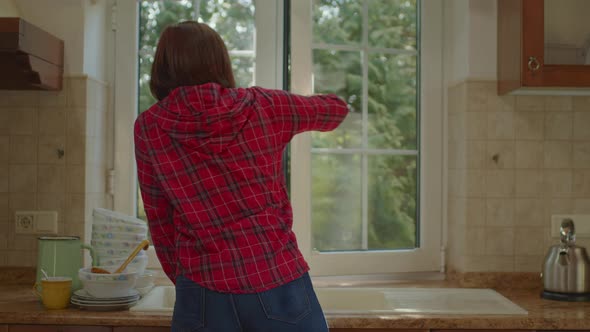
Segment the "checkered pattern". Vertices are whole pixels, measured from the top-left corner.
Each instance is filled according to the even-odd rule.
[[[298,133],[314,130],[327,131],[335,129],[348,113],[347,105],[334,95],[304,97],[277,90],[269,90],[256,87],[245,89],[226,89],[216,84],[206,84],[198,86],[176,88],[169,96],[140,115],[135,124],[135,143],[139,182],[154,246],[164,270],[173,282],[179,273],[207,288],[221,292],[248,293],[264,291],[286,283],[299,277],[309,269],[298,248],[292,228],[292,210],[287,194],[282,165],[282,154],[289,141]]]

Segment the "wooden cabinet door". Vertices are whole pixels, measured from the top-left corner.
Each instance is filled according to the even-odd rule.
[[[553,44],[546,44],[546,32],[551,39],[555,33],[555,30],[546,31],[545,7],[545,0],[498,0],[498,22],[497,41],[498,48],[497,57],[498,93],[502,95],[521,88],[590,88],[590,65],[587,58],[572,62],[557,60],[552,52],[549,60],[546,53],[551,48]],[[551,20],[558,21],[558,16],[552,16]],[[546,14],[551,15],[551,11]],[[587,32],[590,37],[590,31]]]
[[[114,327],[114,328],[113,332],[169,332],[171,328],[167,327]]]
[[[523,22],[522,29],[522,69],[523,85],[527,87],[590,87],[590,65],[546,64],[545,49],[545,0],[522,0],[522,18]]]
[[[393,329],[364,329],[360,328],[362,329],[330,329],[330,332],[428,332],[428,330],[423,330]]]
[[[112,332],[112,327],[94,326],[72,326],[50,325],[10,325],[8,328],[8,332]]]
[[[0,325],[0,332],[8,332],[8,325]]]

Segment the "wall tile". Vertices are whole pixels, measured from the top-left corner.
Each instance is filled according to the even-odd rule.
[[[486,145],[485,141],[466,141],[466,151],[465,155],[466,163],[468,169],[482,169],[485,167],[486,149]]]
[[[33,164],[37,162],[37,155],[36,151],[37,147],[37,136],[10,136],[10,155],[9,159],[11,164]]]
[[[84,165],[86,161],[85,159],[86,149],[86,136],[68,136],[66,139],[66,153],[65,158],[68,165]]]
[[[13,224],[10,224],[11,231],[10,232],[11,236],[9,236],[8,243],[8,249],[15,250],[20,250],[37,251],[37,239],[38,235],[16,235]]]
[[[485,194],[485,184],[486,186],[485,172],[481,170],[468,170],[464,173],[466,174],[465,181],[465,192],[466,196],[471,197],[483,197]]]
[[[62,136],[66,134],[66,112],[65,108],[39,108],[39,134],[42,135],[62,135]]]
[[[515,168],[523,169],[527,169],[542,168],[544,164],[544,158],[543,141],[515,141]]]
[[[486,111],[488,106],[488,91],[486,82],[470,82],[466,84],[466,90],[467,112],[479,112]]]
[[[0,164],[6,164],[9,162],[10,150],[10,137],[8,136],[0,136]]]
[[[505,197],[514,195],[515,186],[514,177],[515,175],[514,170],[488,170],[485,177],[486,179],[485,186],[487,197]]]
[[[573,114],[570,112],[549,112],[545,114],[545,138],[552,140],[566,140],[570,139],[573,135]]]
[[[573,97],[573,110],[577,112],[590,112],[590,97],[586,96],[581,96],[577,97]]]
[[[488,111],[495,112],[493,111],[502,112],[511,112],[515,110],[516,100],[514,96],[507,96],[509,95],[502,96],[498,96],[496,92],[494,86],[494,91],[488,97]]]
[[[36,203],[37,201],[36,193],[11,193],[9,196],[9,208],[10,210],[9,221],[12,222],[14,221],[14,212],[20,210],[34,210],[38,207]]]
[[[0,223],[9,221],[9,194],[5,193],[1,193],[0,196]]]
[[[485,161],[486,167],[490,169],[507,169],[515,167],[515,146],[514,141],[488,141],[487,145]]]
[[[466,168],[467,163],[466,162],[466,141],[450,141],[448,144],[448,165],[449,169],[462,169]]]
[[[543,181],[543,172],[538,170],[516,170],[515,175],[515,189],[516,197],[542,197]]]
[[[448,179],[449,189],[449,193],[451,197],[465,197],[466,191],[466,170],[454,170],[452,169],[448,171],[449,181]]]
[[[541,272],[544,259],[544,255],[532,255],[528,256],[516,255],[515,258],[515,272]]]
[[[550,141],[546,141],[544,145],[544,168],[572,168],[572,142]]]
[[[67,165],[66,168],[67,175],[66,179],[67,187],[67,193],[84,193],[86,189],[85,182],[85,167],[76,165]]]
[[[6,266],[32,267],[36,266],[36,251],[17,250],[19,251],[12,250],[10,251],[6,251]]]
[[[569,169],[564,169],[562,170],[546,170],[544,173],[544,177],[545,187],[544,191],[548,197],[570,197],[573,192],[573,171]]]
[[[590,142],[584,141],[579,142],[573,142],[573,168],[590,168]]]
[[[583,199],[575,199],[573,204],[574,206],[572,210],[570,211],[576,214],[590,214],[590,198],[585,198]]]
[[[38,155],[38,159],[40,164],[46,164],[65,165],[65,154],[68,152],[65,150],[66,136],[39,136]],[[60,156],[58,150],[64,151],[64,155]]]
[[[543,199],[518,198],[514,200],[515,207],[514,211],[514,226],[521,227],[530,226],[541,227],[546,225],[544,219],[544,215],[545,203]]]
[[[514,131],[514,123],[513,112],[488,112],[487,127],[487,135],[488,139],[513,139],[515,134]]]
[[[65,166],[57,165],[38,165],[38,193],[65,193],[66,189],[66,181]]]
[[[39,104],[39,91],[22,91],[0,90],[0,107],[37,107]]]
[[[464,141],[466,137],[467,133],[466,124],[466,116],[463,114],[450,114],[448,119],[449,125],[449,138],[450,142],[460,141]]]
[[[543,255],[546,249],[544,245],[544,232],[543,227],[527,228],[522,228],[518,227],[514,229],[515,237],[515,246],[514,250],[516,255]]]
[[[83,109],[69,109],[66,115],[67,121],[67,136],[82,136],[86,135],[86,111]]]
[[[471,140],[486,139],[487,137],[487,115],[489,114],[478,112],[469,112],[465,114],[466,118],[466,138]]]
[[[87,106],[87,80],[84,78],[69,78],[68,88],[67,95],[68,95],[67,102],[68,107],[72,107],[79,108],[79,107],[86,108]]]
[[[8,249],[9,226],[9,222],[0,222],[0,256],[2,256],[2,251]]]
[[[590,170],[582,169],[578,170],[573,170],[573,194],[577,197],[590,197]]]
[[[569,96],[545,96],[545,111],[571,111],[573,108],[573,97]]]
[[[485,199],[477,198],[469,198],[465,200],[465,206],[464,208],[466,212],[465,223],[470,226],[484,226],[486,219],[486,203]]]
[[[466,214],[466,198],[454,198],[450,197],[448,201],[449,206],[448,207],[448,212],[449,224],[461,226],[465,226]]]
[[[574,112],[574,118],[573,129],[574,127],[573,138],[575,140],[590,140],[590,112]]]
[[[549,226],[550,224],[549,216],[553,214],[567,214],[572,212],[574,208],[573,201],[571,198],[553,198],[547,200],[546,207],[546,212],[545,217],[542,224],[538,224],[544,226]]]
[[[11,165],[9,169],[9,188],[10,192],[15,193],[35,193],[37,190],[37,165]]]
[[[9,131],[10,135],[34,135],[38,133],[37,126],[37,109],[33,108],[16,108],[11,110],[8,115]]]
[[[0,165],[0,193],[5,193],[9,192],[9,166],[7,165]]]
[[[468,248],[470,257],[471,256],[486,255],[485,248],[482,244],[486,242],[486,228],[482,227],[477,227],[473,228],[468,228],[466,232],[466,236],[465,240],[466,244],[466,248]]]
[[[511,228],[487,228],[486,234],[485,249],[485,253],[488,255],[514,255],[514,230]]]
[[[63,224],[65,216],[64,215],[66,208],[66,195],[61,193],[49,193],[45,194],[41,193],[37,195],[37,207],[39,210],[54,211],[58,212],[58,224]]]
[[[466,111],[466,84],[462,83],[449,88],[448,93],[449,93],[448,98],[449,105],[448,107],[449,113],[462,113]]]
[[[544,135],[544,113],[517,112],[514,113],[515,129],[515,138],[522,140],[539,140],[543,139]]]
[[[61,91],[39,91],[39,103],[41,107],[65,107],[67,104],[67,98],[68,84],[69,79],[63,79],[63,86]]]
[[[545,108],[545,99],[540,96],[516,96],[516,111],[532,111],[543,112]]]
[[[486,201],[486,227],[512,227],[514,224],[514,201],[511,199],[496,199],[488,198]]]
[[[66,201],[65,224],[83,224],[85,215],[85,194],[66,194]]]
[[[507,256],[494,255],[492,256],[485,255],[487,256],[467,256],[464,263],[466,271],[475,272],[485,272],[489,271],[502,272],[514,272],[514,256],[511,255]]]

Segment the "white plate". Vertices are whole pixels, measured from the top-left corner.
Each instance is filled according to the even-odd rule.
[[[98,298],[91,295],[85,290],[81,289],[74,292],[74,295],[78,298],[86,300],[101,301],[106,301],[113,300],[117,301],[120,300],[132,299],[140,296],[140,293],[135,289],[130,289],[130,290],[128,295],[123,297],[109,298]]]
[[[121,311],[126,310],[135,305],[138,302],[134,302],[127,304],[102,305],[90,304],[78,304],[74,302],[71,302],[72,304],[81,309],[83,309],[91,311]]]

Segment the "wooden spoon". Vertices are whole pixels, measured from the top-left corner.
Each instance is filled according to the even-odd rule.
[[[116,270],[115,270],[114,274],[121,273],[142,249],[146,251],[149,247],[149,241],[147,240],[143,240],[134,250],[129,256],[123,264]],[[92,273],[109,274],[110,274],[110,272],[101,268],[95,267],[94,266],[91,270]]]

